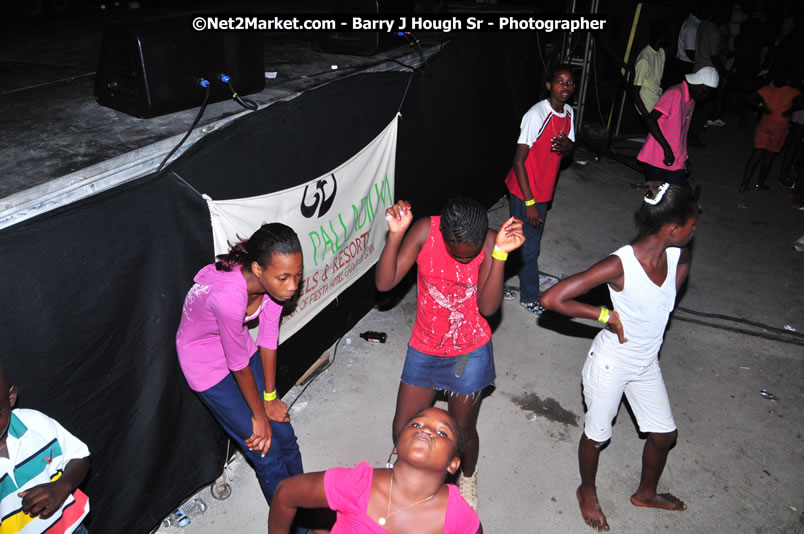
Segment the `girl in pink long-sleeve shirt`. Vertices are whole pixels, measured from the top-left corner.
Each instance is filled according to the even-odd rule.
[[[285,478],[302,472],[301,457],[286,406],[276,395],[275,377],[278,332],[283,303],[294,297],[301,279],[303,259],[300,242],[292,229],[281,223],[264,224],[250,238],[234,245],[227,254],[218,256],[218,261],[201,269],[186,297],[176,341],[180,365],[189,384],[223,427],[254,464],[263,493],[269,504],[279,482]],[[259,319],[259,332],[255,344],[245,323]]]

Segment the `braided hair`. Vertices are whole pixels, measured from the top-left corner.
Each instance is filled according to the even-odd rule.
[[[265,223],[249,239],[240,241],[230,246],[229,253],[217,255],[216,269],[222,271],[230,271],[234,268],[243,265],[250,266],[255,260],[261,267],[266,268],[270,263],[273,254],[280,254],[287,255],[302,252],[301,245],[297,235],[289,226],[281,223]]]
[[[445,241],[473,245],[482,245],[485,241],[488,230],[488,222],[487,211],[480,203],[475,200],[463,197],[456,197],[448,200],[441,212],[440,230]]]
[[[692,191],[689,187],[658,182],[645,182],[645,195],[641,206],[634,216],[634,221],[639,233],[639,237],[643,237],[653,235],[659,232],[664,225],[675,223],[681,225],[686,224],[689,219],[694,216],[697,202]]]

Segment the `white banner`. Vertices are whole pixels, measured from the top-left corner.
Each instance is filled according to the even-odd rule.
[[[379,258],[386,240],[387,223],[384,217],[385,209],[393,204],[395,162],[398,116],[368,145],[342,165],[320,177],[287,190],[250,198],[216,201],[205,195],[211,215],[215,255],[228,252],[229,244],[251,236],[263,223],[282,222],[295,230],[301,241],[304,258],[304,278],[298,302],[293,313],[284,318],[280,332],[280,342],[290,337],[369,269]]]

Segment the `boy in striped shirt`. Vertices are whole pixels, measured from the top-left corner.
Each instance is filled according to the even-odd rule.
[[[17,395],[16,386],[10,385],[4,365],[0,362],[0,391],[9,393],[0,395],[0,533],[41,533],[46,531],[50,534],[87,533],[82,523],[89,510],[88,497],[76,488],[87,474],[89,467],[89,452],[86,445],[63,428],[59,423],[38,411],[29,409],[13,409]]]
[[[647,124],[650,132],[637,158],[645,164],[645,173],[646,181],[665,182],[676,185],[686,185],[687,157],[687,137],[693,112],[696,102],[702,101],[717,88],[719,79],[717,71],[712,67],[704,67],[694,73],[685,75],[686,80],[667,89],[662,95],[648,116]]]

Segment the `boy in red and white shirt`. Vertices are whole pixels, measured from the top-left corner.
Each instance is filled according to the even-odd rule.
[[[549,97],[533,105],[523,117],[512,167],[505,180],[509,193],[509,206],[511,215],[524,222],[523,227],[526,240],[522,248],[522,266],[519,273],[520,304],[538,318],[544,310],[539,304],[540,294],[538,260],[541,238],[546,218],[548,203],[552,200],[557,176],[562,159],[572,151],[575,139],[573,113],[572,108],[567,103],[575,89],[575,80],[570,65],[558,65],[551,70],[546,86]]]

